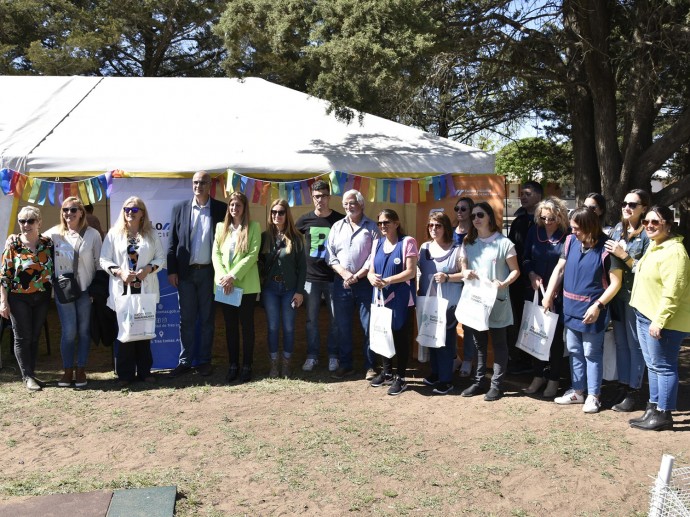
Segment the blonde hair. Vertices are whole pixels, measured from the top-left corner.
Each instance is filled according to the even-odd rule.
[[[278,232],[278,227],[273,223],[271,211],[274,207],[279,206],[285,209],[286,224],[285,225],[284,234],[286,242],[285,253],[291,253],[293,244],[302,244],[299,248],[303,251],[303,236],[295,227],[292,215],[287,200],[283,199],[276,199],[271,204],[268,215],[267,228],[273,238],[274,242]],[[264,252],[268,252],[270,248],[270,242],[267,241],[264,245],[265,247]]]
[[[229,229],[232,222],[232,217],[229,210],[230,204],[233,200],[237,200],[241,202],[243,206],[243,211],[240,223],[240,228],[237,233],[237,237],[235,251],[241,253],[247,253],[249,245],[248,240],[248,229],[250,222],[248,202],[247,196],[241,192],[233,192],[229,197],[228,202],[228,206],[220,236],[219,243],[222,244],[225,240],[229,233]]]
[[[144,201],[140,198],[136,196],[132,196],[124,200],[120,214],[114,227],[116,233],[127,234],[127,222],[124,213],[124,207],[130,204],[133,204],[144,212],[142,217],[139,229],[139,233],[146,237],[151,237],[153,234],[153,229]]]
[[[64,236],[69,230],[67,223],[64,217],[64,213],[62,210],[66,205],[71,204],[76,204],[78,208],[82,215],[77,229],[80,233],[88,224],[86,218],[86,213],[84,205],[79,198],[74,196],[70,196],[64,200],[61,206],[60,213],[60,234]]]
[[[556,219],[560,230],[566,232],[569,226],[568,211],[567,207],[563,201],[557,197],[553,196],[540,201],[535,208],[534,219],[537,226],[545,227],[544,223],[540,218],[542,210],[547,210],[551,212]]]

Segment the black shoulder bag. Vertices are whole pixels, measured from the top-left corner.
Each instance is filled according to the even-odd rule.
[[[74,250],[74,256],[72,272],[63,274],[56,276],[54,284],[54,292],[57,299],[62,305],[76,301],[81,295],[81,289],[77,279],[77,275],[79,254],[79,249],[86,227],[79,233],[79,238]]]

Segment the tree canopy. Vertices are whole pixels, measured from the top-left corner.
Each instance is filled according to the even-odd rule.
[[[104,0],[0,0],[0,74],[31,73],[47,75],[181,76],[205,76],[222,75],[220,64],[224,54],[220,39],[212,33],[213,24],[217,21],[223,8],[222,3],[210,0],[119,0],[115,2]]]

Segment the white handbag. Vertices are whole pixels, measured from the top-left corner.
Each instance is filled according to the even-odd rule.
[[[121,342],[128,342],[153,339],[155,337],[156,313],[156,294],[131,294],[116,298],[115,302],[118,326],[118,333],[117,340]]]
[[[543,361],[548,361],[550,357],[550,348],[554,338],[558,321],[558,314],[551,312],[545,313],[543,307],[540,306],[538,300],[538,291],[534,290],[533,302],[525,301],[524,310],[516,347]],[[544,293],[543,286],[539,286],[543,295]]]
[[[395,350],[392,329],[392,319],[393,317],[392,310],[384,306],[383,293],[381,289],[376,289],[376,295],[375,302],[371,304],[370,321],[370,330],[369,334],[370,350],[387,358],[392,358],[395,354]]]
[[[462,324],[478,331],[485,331],[489,329],[489,320],[497,295],[498,289],[492,282],[484,278],[477,279],[465,279],[463,289],[455,313],[458,322]]]
[[[441,284],[437,284],[437,291],[436,296],[430,296],[431,288],[434,281],[432,276],[426,295],[417,298],[417,310],[418,334],[416,340],[420,345],[431,348],[441,348],[445,346],[447,319],[448,300],[442,297]]]

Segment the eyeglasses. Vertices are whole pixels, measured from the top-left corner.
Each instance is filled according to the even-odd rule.
[[[139,212],[140,208],[138,207],[124,207],[123,210],[126,214],[133,213],[135,214]]]
[[[206,185],[210,183],[210,181],[206,180],[201,181],[199,180],[194,180],[193,183],[193,185]]]
[[[633,202],[629,202],[623,201],[621,204],[621,208],[626,208],[626,206],[630,208],[631,210],[635,210],[639,205],[641,203]]]
[[[584,205],[584,207],[592,211],[596,211],[599,208],[598,205]]]
[[[477,212],[470,215],[471,220],[475,220],[475,218],[483,219],[484,218],[486,214],[483,212]]]
[[[391,223],[392,222],[387,220],[385,221],[381,221],[377,222],[377,226],[380,227],[386,227],[390,225]]]
[[[70,213],[74,214],[78,212],[80,208],[76,207],[65,207],[61,209],[64,214]]]
[[[546,223],[551,223],[556,221],[556,218],[550,217],[540,216],[540,220]]]
[[[33,225],[36,221],[36,219],[32,218],[28,219],[18,219],[19,226],[20,225],[26,225],[24,224]]]
[[[324,198],[330,197],[330,194],[315,194],[311,197],[316,200],[320,200]]]
[[[429,223],[428,226],[429,229],[438,229],[443,228],[443,225],[440,223]]]
[[[644,219],[641,223],[645,226],[658,226],[664,222],[656,219]]]
[[[468,209],[468,207],[464,206],[455,206],[454,209],[455,212],[466,212]]]
[[[271,210],[271,215],[278,216],[284,216],[286,213],[286,211],[284,210]]]

